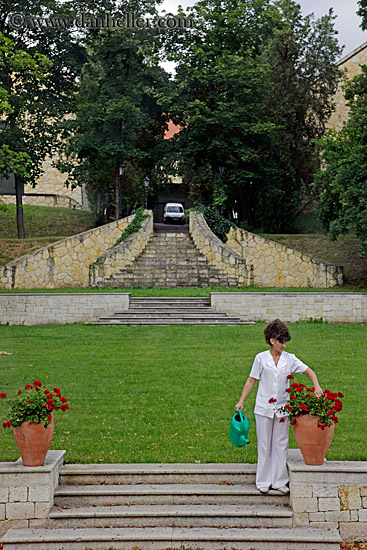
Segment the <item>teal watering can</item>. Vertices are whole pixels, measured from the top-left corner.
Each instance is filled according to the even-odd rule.
[[[243,447],[247,444],[249,444],[249,440],[247,439],[249,428],[249,422],[242,412],[240,408],[238,412],[239,413],[235,413],[232,418],[230,426],[229,438],[232,443],[237,447]]]

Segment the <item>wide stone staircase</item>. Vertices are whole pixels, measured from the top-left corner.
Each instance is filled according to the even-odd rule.
[[[340,550],[340,538],[336,530],[329,530],[292,527],[292,512],[289,506],[289,497],[272,490],[266,495],[260,494],[255,487],[255,475],[256,465],[240,464],[196,464],[136,464],[66,465],[61,469],[60,484],[55,493],[55,505],[49,517],[47,528],[39,526],[41,520],[32,520],[30,529],[10,529],[2,540],[4,550],[155,550],[191,549],[214,550]]]
[[[236,325],[240,324],[253,325],[256,323],[250,321],[244,321],[239,317],[226,315],[226,313],[216,312],[211,309],[210,298],[178,297],[161,297],[157,298],[145,297],[131,297],[128,311],[116,312],[109,316],[102,317],[94,324],[109,325],[180,325],[184,324],[199,325]]]
[[[145,248],[132,265],[125,269],[113,274],[110,278],[104,279],[103,286],[120,287],[188,287],[195,286],[199,287],[212,286],[238,286],[238,281],[235,277],[231,277],[226,273],[210,265],[205,257],[198,250],[189,234],[181,232],[161,232],[163,233],[153,232]]]

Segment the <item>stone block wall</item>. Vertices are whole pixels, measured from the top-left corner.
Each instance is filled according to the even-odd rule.
[[[0,533],[11,527],[23,528],[43,526],[47,520],[54,503],[54,492],[59,480],[59,473],[63,465],[63,459],[65,451],[56,450],[48,452],[43,466],[37,467],[24,467],[21,459],[14,463],[0,462]]]
[[[249,264],[253,264],[253,285],[268,287],[296,287],[327,288],[343,285],[343,268],[326,262],[262,237],[238,228],[230,228],[226,244]]]
[[[242,257],[236,252],[220,241],[209,228],[202,214],[190,211],[189,232],[199,252],[205,256],[209,264],[217,268],[238,280],[238,286],[247,286],[253,283],[250,262]]]
[[[129,307],[130,293],[72,293],[68,294],[62,293],[36,294],[0,294],[0,324],[23,325],[59,324],[89,322],[94,322],[103,316],[109,315],[116,311],[127,311]]]
[[[131,265],[137,257],[145,248],[153,232],[153,215],[152,211],[145,211],[147,218],[143,220],[141,229],[132,235],[125,241],[109,250],[97,258],[96,262],[90,266],[89,287],[103,287],[107,281],[116,273],[124,269]]]
[[[340,69],[344,71],[344,76],[346,80],[352,80],[356,75],[361,74],[361,65],[367,64],[367,42],[361,45],[345,56],[339,61],[338,66]],[[335,128],[338,132],[342,128],[344,123],[348,120],[349,112],[349,108],[346,100],[344,96],[345,92],[344,88],[345,86],[344,77],[340,82],[336,93],[333,99],[335,104],[335,110],[331,115],[327,124],[328,128]]]
[[[23,205],[27,205],[46,206],[66,208],[77,209],[82,209],[82,205],[74,199],[68,196],[64,195],[45,195],[32,193],[32,194],[23,195],[22,199]],[[7,204],[16,204],[16,199],[15,195],[2,195],[2,200]]]
[[[367,462],[341,462],[325,460],[323,466],[309,466],[305,465],[299,450],[290,450],[288,464],[290,479],[290,502],[293,512],[293,525],[297,527],[310,527],[328,529],[338,529],[343,541],[356,541],[367,540]]]
[[[134,215],[56,242],[17,259],[4,266],[0,266],[0,289],[67,288],[89,287],[89,266],[104,252],[113,246],[122,233],[133,219]]]
[[[219,293],[211,293],[211,306],[214,311],[227,313],[229,315],[240,316],[242,320],[249,320],[270,322],[278,317],[284,322],[293,322],[319,319],[325,322],[338,323],[367,323],[367,293],[321,292],[249,292],[237,293],[221,292]]]

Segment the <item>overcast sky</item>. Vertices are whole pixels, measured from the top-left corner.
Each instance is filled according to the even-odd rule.
[[[359,27],[361,20],[356,13],[358,8],[357,4],[357,0],[297,0],[302,7],[304,15],[306,15],[313,12],[317,18],[327,13],[330,7],[332,7],[337,18],[335,24],[339,33],[338,36],[340,44],[345,46],[343,51],[343,55],[348,53],[367,40],[367,31],[362,31]],[[195,0],[164,0],[161,9],[174,13],[180,3],[184,7],[195,4]]]

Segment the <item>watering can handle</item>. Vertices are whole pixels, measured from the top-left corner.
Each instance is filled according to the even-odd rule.
[[[241,409],[239,409],[238,412],[240,416],[240,417],[242,423],[244,419],[243,414]]]

